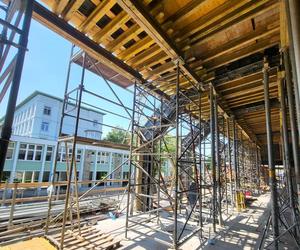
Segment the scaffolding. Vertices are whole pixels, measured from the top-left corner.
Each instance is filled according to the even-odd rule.
[[[47,234],[51,223],[62,218],[60,248],[64,248],[64,237],[68,220],[72,223],[73,209],[75,212],[80,235],[80,220],[79,201],[121,168],[123,164],[129,163],[128,184],[124,193],[127,197],[126,204],[122,210],[126,210],[126,238],[130,230],[142,234],[135,227],[141,226],[163,234],[162,239],[154,239],[170,247],[178,248],[196,233],[204,240],[202,233],[206,226],[212,227],[214,234],[225,224],[224,218],[235,210],[242,211],[245,207],[245,195],[258,192],[265,183],[269,182],[271,194],[271,208],[259,249],[271,246],[278,250],[281,237],[289,235],[299,247],[299,201],[300,179],[299,140],[296,112],[299,108],[297,101],[297,80],[294,57],[298,57],[290,48],[280,45],[280,63],[275,62],[272,69],[276,71],[280,104],[280,130],[281,150],[284,169],[284,179],[278,180],[279,171],[275,162],[275,149],[273,143],[272,116],[272,107],[270,99],[270,66],[271,58],[258,62],[255,67],[263,66],[263,112],[258,114],[265,117],[266,137],[268,168],[262,166],[261,143],[254,135],[252,139],[239,124],[242,119],[232,111],[226,113],[222,108],[222,97],[217,90],[217,84],[208,80],[204,84],[197,81],[198,77],[192,74],[187,62],[172,59],[178,56],[177,50],[156,26],[149,21],[148,25],[153,26],[150,33],[159,34],[159,46],[165,46],[165,50],[173,51],[169,61],[164,59],[158,69],[165,64],[172,69],[165,74],[164,69],[156,75],[154,63],[146,80],[140,75],[126,82],[127,86],[134,82],[133,101],[132,107],[126,106],[107,80],[113,80],[119,77],[119,72],[109,78],[102,70],[100,63],[84,52],[74,53],[74,45],[71,54],[64,97],[62,118],[56,152],[60,145],[64,145],[66,152],[67,180],[66,198],[63,212],[55,217],[51,217],[52,196],[51,192],[45,230]],[[78,132],[78,124],[82,119],[80,115],[82,105],[92,105],[83,101],[83,95],[88,95],[108,102],[124,110],[125,116],[93,105],[92,108],[103,110],[126,120],[130,123],[126,132],[130,138],[130,157],[97,182],[82,195],[78,194],[76,155],[76,145],[79,141]],[[1,20],[2,29],[1,58],[1,71],[7,56],[6,51],[12,46],[18,49],[18,53],[1,76],[1,82],[6,81],[0,97],[1,101],[11,81],[12,88],[8,106],[4,129],[2,130],[0,156],[2,172],[8,143],[11,132],[11,127],[21,73],[25,53],[32,10],[32,1],[28,0],[19,13],[15,24],[11,24],[11,17],[17,8],[12,6],[21,1],[12,1],[6,10],[6,20]],[[116,99],[115,101],[88,89],[85,84],[85,73],[87,69],[101,76]],[[82,67],[80,84],[74,88],[69,88],[71,64],[75,61]],[[99,53],[115,60],[122,70],[130,69],[132,75],[136,71],[124,62],[136,57],[141,57],[143,52],[139,51],[121,61],[104,53],[101,48]],[[75,128],[71,135],[65,136],[62,132],[62,125],[66,116],[75,120]],[[52,177],[52,185],[54,190],[57,183],[56,174],[56,162]],[[164,162],[169,162],[171,167],[170,175],[165,174]],[[17,27],[24,12],[23,31]],[[20,34],[19,45],[13,42],[16,33]],[[11,33],[10,39],[4,39],[9,29]],[[221,67],[223,63],[212,66],[211,70]],[[103,122],[101,125],[119,129]],[[127,12],[133,11],[123,3]],[[134,16],[138,20],[142,14]],[[82,25],[86,30],[87,22]],[[229,70],[228,75],[235,74]],[[242,97],[248,95],[246,90]],[[141,11],[142,7],[134,10]]]
[[[12,131],[12,127],[20,83],[24,60],[27,49],[28,37],[33,8],[33,0],[28,0],[24,1],[14,0],[15,1],[10,1],[8,5],[1,5],[0,10],[5,18],[0,20],[1,35],[0,36],[0,83],[1,87],[0,98],[0,103],[1,103],[10,87],[10,90],[3,127],[1,132],[0,145],[0,178],[2,178],[2,172],[4,168],[7,150]]]

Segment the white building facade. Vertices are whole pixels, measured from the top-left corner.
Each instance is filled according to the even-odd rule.
[[[55,161],[54,162],[60,124],[62,108],[62,100],[44,93],[39,92],[35,92],[17,106],[13,124],[13,131],[6,158],[3,179],[9,182],[47,182],[51,180],[53,173]],[[77,144],[76,152],[77,172],[78,180],[98,180],[111,172],[129,157],[128,146],[115,144],[111,148],[100,142],[96,146],[88,144]],[[101,140],[102,132],[103,113],[82,107],[80,117],[84,119],[79,122],[78,136],[96,140]],[[66,180],[66,152],[65,147],[61,146],[58,150],[57,166],[56,170],[59,180]],[[73,112],[75,116],[75,109],[70,104],[70,111],[71,116],[65,118],[62,128],[63,134],[73,134],[75,123],[75,119],[71,117]],[[117,171],[110,178],[124,179],[128,177],[128,161]],[[69,150],[68,154],[71,155],[71,147],[68,146]]]
[[[63,103],[62,99],[40,92],[36,91],[17,106],[12,127],[14,135],[53,140],[57,140],[62,112],[62,107]],[[78,130],[78,136],[99,140],[101,140],[102,133],[103,113],[93,110],[85,108],[81,108],[80,115],[81,121],[80,119]],[[70,116],[75,116],[76,110],[73,105],[67,105],[68,116],[64,120],[62,129],[62,133],[67,134],[73,134],[75,119]]]

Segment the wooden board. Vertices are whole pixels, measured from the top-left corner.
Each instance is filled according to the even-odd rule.
[[[72,230],[74,231],[68,230],[65,232],[64,245],[64,250],[74,250],[79,249],[83,250],[88,249],[101,249],[105,250],[112,249],[116,249],[120,247],[120,239],[115,239],[109,234],[103,232],[91,226],[82,226],[80,235],[78,229]],[[46,236],[49,241],[53,244],[58,247],[60,246],[61,233],[56,233],[58,234],[50,235]]]

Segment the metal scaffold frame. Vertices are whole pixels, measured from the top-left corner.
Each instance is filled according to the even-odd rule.
[[[4,12],[5,19],[0,19],[1,34],[0,37],[0,85],[2,88],[0,94],[0,104],[10,88],[3,127],[1,132],[0,145],[0,181],[1,179],[5,162],[7,150],[12,131],[12,127],[16,105],[23,67],[25,56],[27,49],[28,37],[33,9],[33,0],[27,0],[23,1],[15,0],[6,5],[1,5],[0,10]]]
[[[110,90],[117,101],[111,100],[100,94],[93,91],[88,90],[85,78],[86,70],[92,66],[101,77],[103,73],[89,55],[82,51],[75,51],[76,47],[72,45],[71,53],[69,63],[62,107],[62,114],[61,118],[57,144],[55,148],[55,161],[51,179],[52,186],[48,200],[48,210],[44,228],[46,236],[51,238],[51,226],[55,225],[58,221],[62,221],[60,239],[58,243],[60,249],[64,249],[64,241],[66,230],[71,226],[71,230],[76,229],[80,237],[82,222],[80,216],[80,208],[79,204],[99,186],[106,182],[110,182],[113,175],[122,168],[123,164],[128,164],[129,159],[125,159],[100,180],[95,180],[92,186],[86,191],[79,196],[78,184],[76,151],[77,144],[81,142],[82,137],[78,136],[79,121],[89,122],[94,124],[96,120],[91,120],[84,118],[80,115],[82,108],[89,107],[93,110],[109,113],[114,116],[131,121],[131,108],[124,105],[120,97],[118,97],[111,85],[106,79],[102,77],[105,83]],[[54,194],[59,190],[59,176],[57,176],[57,169],[59,149],[61,146],[65,149],[65,158],[67,183],[66,187],[65,196],[64,210],[57,214],[52,214],[52,202]],[[80,66],[81,72],[79,85],[74,88],[70,85],[71,77],[71,68],[78,58],[82,59]],[[113,106],[119,107],[126,115],[121,114],[117,111],[102,107],[90,104],[84,100],[84,95],[86,98],[91,97],[103,100]],[[63,130],[63,126],[65,118],[72,119],[75,125],[71,134],[64,134]],[[112,125],[109,123],[97,122],[97,124],[111,128],[124,131],[130,135],[129,131]],[[97,145],[101,142],[97,140],[84,141],[83,142],[92,145]],[[76,223],[73,222],[73,214],[76,214]],[[121,204],[119,204],[118,210],[122,211]],[[123,183],[124,179],[120,179],[119,182]],[[119,202],[121,203],[124,195],[124,194]],[[67,225],[69,222],[71,225]]]
[[[185,77],[178,67],[176,81],[169,84],[176,84],[176,94],[169,100],[163,100],[150,93],[144,83],[135,82],[132,120],[132,132],[128,194],[127,201],[126,238],[129,231],[139,232],[133,227],[138,226],[147,227],[162,233],[171,239],[162,243],[177,248],[193,235],[199,232],[202,236],[203,223],[212,225],[213,231],[217,232],[217,224],[223,225],[222,213],[229,214],[229,203],[231,207],[231,213],[235,205],[239,207],[237,193],[246,189],[246,183],[241,187],[239,183],[239,166],[237,162],[237,141],[235,129],[231,129],[231,123],[237,130],[234,119],[218,110],[217,97],[212,84],[209,91],[204,92],[189,82],[190,90],[179,81]],[[242,144],[243,139],[241,137],[240,150],[247,152],[247,162],[243,162],[244,175],[254,170],[254,175],[258,176],[259,160],[250,156],[251,151],[250,142],[246,146]],[[209,94],[210,104],[210,116],[204,119],[201,99],[204,94]],[[173,172],[170,179],[164,178],[162,171],[162,162],[167,159],[171,162]],[[175,150],[171,153],[167,146],[167,139],[172,137],[175,141]],[[162,211],[168,211],[170,216],[168,221],[161,217]],[[249,183],[256,178],[252,178],[247,182],[254,192],[259,186]],[[158,228],[153,228],[143,222],[152,222],[156,220]],[[241,162],[244,156],[238,153]],[[186,92],[193,93],[192,97]]]

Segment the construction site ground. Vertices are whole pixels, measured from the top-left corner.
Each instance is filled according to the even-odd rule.
[[[223,227],[217,226],[217,233],[214,234],[209,226],[204,225],[202,234],[204,239],[201,242],[199,235],[194,236],[179,248],[182,249],[218,249],[222,250],[227,249],[233,250],[238,249],[258,249],[259,243],[263,233],[266,222],[270,209],[270,193],[265,193],[255,198],[258,198],[251,205],[241,212],[232,212],[231,208],[229,208],[229,214],[227,217],[225,212],[223,212],[225,225]],[[148,228],[141,226],[134,226],[135,231],[134,232],[130,230],[128,233],[128,239],[124,238],[126,216],[123,215],[115,220],[109,219],[99,222],[97,227],[103,231],[110,234],[115,237],[121,238],[121,249],[146,249],[159,250],[168,249],[168,246],[154,240],[153,238],[164,241],[170,241],[164,234],[153,230],[155,228],[165,230],[156,224],[156,220],[147,224]],[[297,249],[289,238],[283,238],[280,249]],[[148,234],[148,238],[144,236]]]
[[[217,231],[215,234],[210,224],[204,223],[202,234],[202,241],[200,236],[200,232],[192,237],[181,246],[180,249],[228,249],[232,250],[239,249],[258,249],[260,241],[263,235],[264,228],[270,211],[270,196],[269,192],[259,195],[251,205],[241,212],[235,212],[229,205],[228,216],[225,210],[223,214],[224,226],[217,226]],[[120,249],[147,249],[158,250],[169,249],[165,242],[172,243],[169,237],[164,233],[153,230],[154,228],[164,232],[168,231],[172,231],[173,226],[172,221],[167,218],[171,215],[166,212],[160,212],[160,224],[155,218],[150,222],[144,222],[142,226],[137,225],[129,230],[127,239],[125,239],[125,227],[126,215],[122,214],[119,218],[115,219],[110,218],[99,221],[95,226],[98,230],[109,234],[114,238],[121,241]],[[42,238],[33,238],[33,239],[13,244],[0,248],[1,250],[28,249],[33,250],[32,246],[37,246],[39,250],[44,250],[55,249],[48,241]],[[297,249],[292,240],[287,235],[281,238],[280,249]],[[149,218],[149,215],[143,214],[140,218],[141,222],[145,219]],[[271,242],[270,236],[266,238],[267,244]],[[179,223],[179,231],[183,224]],[[270,249],[273,249],[271,244]]]

